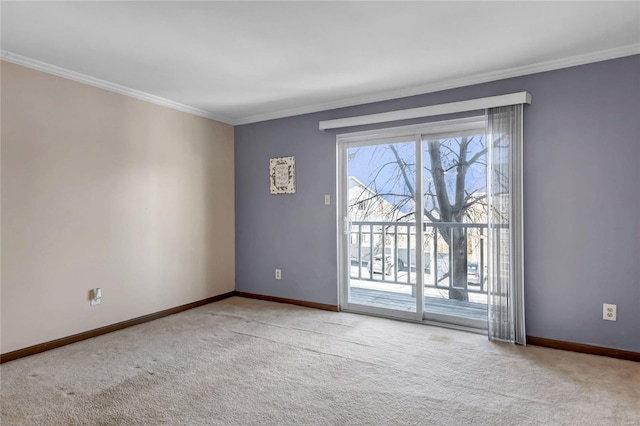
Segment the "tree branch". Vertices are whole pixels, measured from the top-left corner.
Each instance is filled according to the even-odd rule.
[[[428,141],[427,144],[432,167],[431,174],[435,189],[436,194],[436,198],[438,202],[441,217],[446,221],[450,221],[451,217],[451,205],[450,205],[444,177],[444,171],[442,168],[442,163],[440,153],[440,142],[436,140],[432,141]]]
[[[479,160],[482,156],[486,155],[487,151],[487,148],[484,148],[484,149],[480,151],[473,156],[467,161],[464,163],[465,171],[472,165]]]
[[[415,191],[413,185],[410,181],[407,175],[406,170],[406,165],[400,157],[395,146],[393,145],[389,145],[396,159],[398,165],[400,169],[406,186],[412,197],[415,198]]]

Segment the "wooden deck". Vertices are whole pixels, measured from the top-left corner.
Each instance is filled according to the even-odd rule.
[[[415,312],[416,300],[411,294],[400,292],[371,289],[359,287],[351,287],[349,302],[364,305],[410,312]],[[487,321],[487,304],[481,303],[426,296],[425,299],[425,312],[435,314],[460,317],[476,321]]]

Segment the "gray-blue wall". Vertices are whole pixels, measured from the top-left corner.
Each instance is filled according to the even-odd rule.
[[[640,54],[629,57],[423,95],[240,126],[235,128],[236,212],[236,289],[239,291],[337,305],[336,178],[336,132],[318,131],[318,121],[496,95],[527,90],[534,100],[524,111],[525,276],[526,324],[528,335],[640,352]],[[269,196],[268,168],[269,157],[296,156],[296,194]],[[602,303],[618,304],[618,322],[602,321]],[[275,268],[282,268],[282,281],[274,280]],[[331,206],[323,205],[323,194],[331,194]],[[364,128],[348,128],[339,132],[357,131]]]

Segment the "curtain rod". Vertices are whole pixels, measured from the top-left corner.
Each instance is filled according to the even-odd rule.
[[[531,103],[531,94],[525,91],[515,93],[442,104],[381,113],[337,119],[321,121],[319,123],[319,129],[324,130],[363,125],[380,123],[408,119],[471,111],[510,105]]]

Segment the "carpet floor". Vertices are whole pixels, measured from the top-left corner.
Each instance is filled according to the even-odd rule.
[[[640,425],[640,363],[531,346],[525,347],[489,342],[485,336],[428,326],[346,313],[336,313],[282,304],[234,297],[171,316],[1,365],[1,425],[456,425]]]

